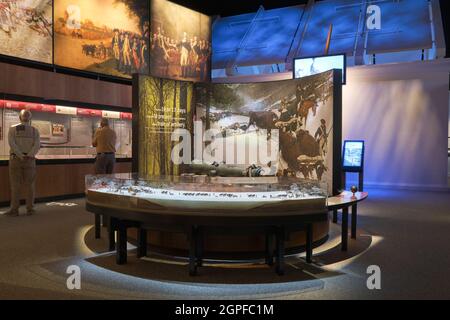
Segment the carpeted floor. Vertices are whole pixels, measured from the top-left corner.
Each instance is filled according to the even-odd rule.
[[[275,275],[272,269],[257,263],[236,266],[210,265],[200,269],[199,277],[188,277],[185,263],[162,264],[155,256],[136,260],[133,248],[129,249],[129,264],[117,267],[112,253],[96,253],[106,246],[106,239],[94,240],[92,230],[93,216],[85,211],[83,199],[64,201],[54,204],[38,204],[38,215],[12,218],[0,215],[0,299],[225,299],[398,299],[429,299],[450,298],[450,197],[450,193],[376,190],[369,190],[370,197],[359,206],[358,241],[350,240],[348,253],[344,254],[339,251],[339,225],[332,225],[329,242],[315,250],[314,265],[306,265],[301,257],[294,256],[287,259],[286,275],[282,277]],[[81,290],[68,290],[66,286],[67,275],[66,270],[69,265],[78,265],[81,270]],[[369,290],[366,285],[367,277],[366,270],[371,264],[381,267],[381,290]]]

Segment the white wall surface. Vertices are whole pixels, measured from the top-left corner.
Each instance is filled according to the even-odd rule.
[[[443,60],[356,67],[348,68],[347,85],[343,87],[343,139],[362,139],[366,141],[365,186],[375,186],[440,189],[447,188],[448,174],[448,163],[447,140],[449,129],[449,82],[450,60]],[[356,177],[350,176],[348,183],[354,183],[351,179]]]

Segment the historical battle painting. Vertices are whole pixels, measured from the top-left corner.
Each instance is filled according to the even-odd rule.
[[[0,0],[0,54],[50,64],[52,63],[52,37],[53,29],[52,6],[52,0]]]
[[[149,66],[149,40],[150,36],[149,15],[149,4],[147,0],[54,0],[55,30],[55,65],[122,78],[131,78],[132,73],[141,73],[148,74]]]
[[[199,82],[209,81],[210,77],[211,43],[211,18],[207,16],[165,0],[151,0],[151,62],[151,66],[150,71],[153,76],[166,78]]]
[[[227,164],[235,164],[249,166],[261,166],[264,170],[266,175],[293,176],[303,179],[327,183],[330,194],[332,187],[333,157],[333,70],[315,75],[298,79],[270,82],[239,84],[219,84],[196,86],[196,96],[204,98],[196,100],[196,115],[198,120],[202,120],[206,129],[215,130],[218,139],[225,139],[224,158],[219,160]],[[258,147],[265,146],[265,140],[269,144],[277,146],[276,156],[268,163],[261,159],[259,153],[248,148],[249,143],[258,141]],[[237,145],[239,150],[227,150]],[[246,158],[241,154],[247,152]],[[230,157],[230,151],[235,157]],[[241,146],[247,146],[246,150]]]
[[[179,175],[180,171],[180,167],[172,161],[172,151],[176,142],[172,141],[172,133],[177,129],[184,129],[188,131],[192,130],[193,83],[152,77],[148,76],[139,76],[139,102],[138,114],[132,116],[137,116],[139,122],[138,143],[139,173],[144,176],[148,175],[152,176],[167,175]]]

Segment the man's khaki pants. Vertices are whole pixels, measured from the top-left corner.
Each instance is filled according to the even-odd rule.
[[[26,194],[26,206],[28,211],[32,210],[34,206],[35,192],[36,168],[36,163],[35,159],[26,159],[22,160],[15,156],[10,156],[9,169],[11,192],[11,211],[18,211],[20,204],[20,190],[22,185],[24,186]]]

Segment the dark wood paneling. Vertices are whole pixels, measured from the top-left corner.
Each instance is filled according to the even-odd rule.
[[[132,108],[132,89],[131,85],[122,84],[85,78],[37,69],[4,63],[0,63],[0,93],[5,94],[18,95],[34,97],[57,100],[74,101],[84,103]]]
[[[52,164],[38,165],[37,168],[36,193],[36,198],[40,198],[78,194],[84,193],[85,187],[84,176],[90,174],[94,174],[94,163],[81,163],[79,164]],[[8,166],[0,166],[0,202],[9,202],[10,198],[10,190]],[[131,162],[117,162],[115,169],[115,173],[122,173],[131,172]]]

